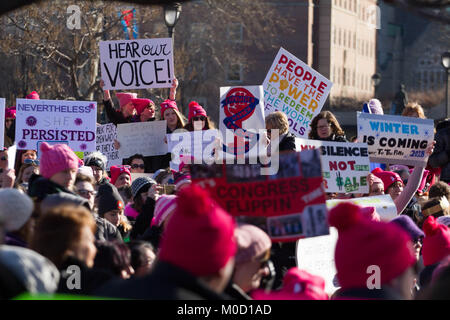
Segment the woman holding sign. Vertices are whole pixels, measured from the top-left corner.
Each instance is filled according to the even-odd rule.
[[[120,107],[120,111],[115,110],[111,97],[109,90],[104,90],[104,97],[103,102],[107,116],[110,121],[116,125],[119,124],[139,121],[136,115],[134,104],[132,103],[132,99],[138,98],[136,93],[117,93],[116,95],[119,101]],[[103,79],[100,82],[100,86],[103,90],[104,84]]]
[[[308,135],[310,139],[317,140],[327,141],[342,142],[347,142],[345,134],[335,116],[331,112],[327,111],[322,111],[315,117],[313,119],[311,123],[311,129]]]

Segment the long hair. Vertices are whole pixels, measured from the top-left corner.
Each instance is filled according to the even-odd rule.
[[[204,130],[215,129],[215,127],[213,121],[207,116],[205,121],[205,125],[203,129]],[[192,118],[183,128],[189,131],[194,131],[193,122]]]
[[[343,136],[344,132],[340,126],[339,123],[334,115],[334,114],[329,111],[322,111],[315,117],[313,119],[311,123],[311,129],[308,136],[311,139],[319,139],[317,132],[318,121],[322,119],[326,119],[329,124],[331,125],[332,133],[338,136]]]
[[[175,113],[177,117],[177,124],[176,129],[179,129],[184,128],[186,121],[185,117],[181,114],[178,110],[171,108]],[[164,115],[162,115],[161,120],[164,120]]]

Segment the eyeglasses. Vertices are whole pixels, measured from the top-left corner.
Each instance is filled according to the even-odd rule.
[[[131,167],[133,169],[141,168],[139,169],[145,169],[145,165],[143,164],[132,164]]]
[[[206,119],[206,117],[204,116],[194,116],[193,119],[193,121],[205,121]]]
[[[271,254],[270,250],[267,250],[264,256],[259,260],[260,266],[261,269],[266,268],[264,267],[268,266],[268,264],[270,260],[270,254]]]
[[[93,196],[97,195],[97,192],[92,190],[91,192],[91,190],[81,189],[82,190],[78,190],[78,193],[83,196]]]
[[[330,124],[323,126],[319,126],[316,128],[321,129],[326,129],[330,128]]]
[[[39,165],[40,163],[40,161],[36,159],[35,160],[31,159],[25,159],[24,162],[24,164],[32,164]]]

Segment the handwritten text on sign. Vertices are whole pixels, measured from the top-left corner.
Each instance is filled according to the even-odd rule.
[[[326,217],[325,196],[322,186],[321,170],[318,150],[306,150],[300,153],[294,152],[280,155],[280,165],[277,174],[270,176],[260,174],[261,164],[207,165],[191,165],[191,175],[194,181],[210,190],[212,196],[227,212],[236,217],[245,216],[262,220],[262,225],[257,224],[270,235],[273,241],[293,241],[300,238],[328,234],[329,230]]]
[[[432,142],[434,138],[434,124],[432,119],[421,119],[417,118],[388,115],[369,114],[358,112],[357,115],[358,137],[358,141],[368,143],[370,161],[375,162],[410,165],[413,166],[427,163],[428,157],[425,150]]]
[[[367,179],[370,169],[370,162],[368,156],[368,148],[366,143],[352,143],[330,142],[296,138],[296,150],[319,148],[321,152],[322,171],[325,184],[325,189],[327,192],[348,193],[369,193],[369,189]]]
[[[104,89],[132,89],[155,88],[166,88],[171,87],[171,82],[174,76],[173,54],[172,47],[172,39],[168,38],[160,38],[156,39],[125,40],[107,41],[100,41],[100,53],[102,78],[105,84]]]
[[[122,159],[130,157],[135,154],[139,154],[146,156],[164,155],[168,152],[167,145],[164,140],[166,133],[167,122],[165,121],[157,121],[122,124],[117,125],[117,139],[120,143],[119,156]]]
[[[119,165],[122,163],[122,159],[119,158],[118,151],[114,146],[114,142],[117,138],[116,126],[111,123],[106,124],[97,126],[96,145],[96,150],[100,152],[106,156],[108,160],[106,168],[108,169],[114,165]],[[90,153],[86,151],[85,156],[86,156]]]
[[[57,141],[62,142],[66,142],[73,151],[96,151],[95,142],[97,106],[96,102],[82,101],[35,100],[29,99],[17,99],[16,104],[17,108],[16,123],[16,139],[18,149],[30,149],[37,150],[37,142],[48,142]]]
[[[299,137],[303,137],[308,134],[311,120],[320,112],[328,96],[332,86],[332,82],[306,64],[281,47],[263,83],[264,90],[265,110],[265,115],[278,111],[282,111],[287,115],[289,123],[290,132]]]

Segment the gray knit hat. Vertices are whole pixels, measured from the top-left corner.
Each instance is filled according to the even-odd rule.
[[[150,185],[156,184],[156,181],[148,177],[139,177],[133,181],[131,187],[132,191],[132,195],[133,199],[134,199],[140,190],[144,187],[148,185],[152,186]]]

